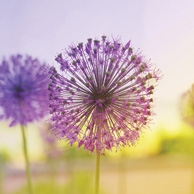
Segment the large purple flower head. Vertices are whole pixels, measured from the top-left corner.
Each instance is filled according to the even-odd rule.
[[[1,117],[2,118],[11,120],[11,126],[19,123],[24,125],[35,120],[37,120],[43,117],[47,111],[48,103],[48,89],[47,91],[49,79],[45,64],[41,64],[37,59],[34,59],[28,56],[15,55],[17,56],[11,56],[8,60],[4,59],[0,64],[0,105],[3,110]]]
[[[116,148],[127,145],[133,145],[138,138],[140,131],[147,126],[151,119],[152,114],[151,107],[153,100],[152,96],[154,89],[154,85],[160,76],[158,70],[151,70],[151,63],[145,59],[139,51],[135,52],[131,46],[130,41],[123,45],[117,38],[110,41],[103,35],[101,41],[89,39],[86,44],[80,43],[77,45],[71,45],[64,53],[57,56],[56,60],[60,65],[60,74],[54,67],[50,69],[50,75],[51,83],[49,84],[50,98],[50,111],[52,123],[52,130],[56,133],[59,138],[65,138],[71,145],[76,141],[79,147],[83,145],[85,149],[102,153],[106,150],[110,150],[115,147]]]

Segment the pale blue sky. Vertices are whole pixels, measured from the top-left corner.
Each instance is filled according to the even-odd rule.
[[[0,0],[0,57],[7,56],[18,53],[29,54],[49,63],[54,64],[54,57],[71,43],[83,42],[90,37],[99,37],[104,34],[108,36],[120,36],[123,42],[130,39],[134,48],[140,48],[147,57],[162,70],[164,76],[157,89],[156,96],[157,99],[155,111],[157,115],[154,122],[168,126],[179,126],[177,109],[180,96],[194,81],[194,1],[190,0],[174,0],[170,1],[166,0],[161,1],[151,0],[100,0],[96,1],[90,0],[28,0]]]

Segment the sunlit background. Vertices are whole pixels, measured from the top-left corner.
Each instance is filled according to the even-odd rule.
[[[190,0],[165,0],[161,1],[151,0],[100,0],[96,1],[90,0],[28,0],[0,0],[0,59],[18,53],[31,55],[51,65],[55,64],[54,57],[72,43],[84,42],[91,37],[99,38],[103,35],[120,37],[123,42],[131,40],[133,48],[141,50],[152,63],[162,70],[163,78],[159,83],[155,95],[155,105],[154,110],[156,114],[149,129],[143,133],[140,141],[134,148],[130,148],[116,154],[110,153],[105,158],[102,167],[102,189],[105,193],[124,193],[139,194],[143,192],[147,194],[161,194],[165,193],[176,194],[190,194],[193,189],[192,182],[192,167],[194,152],[194,132],[191,126],[182,120],[180,111],[182,94],[188,90],[194,82],[194,1]],[[15,194],[16,190],[26,184],[24,179],[15,183],[12,188],[6,185],[21,171],[24,175],[21,136],[19,126],[9,128],[8,122],[0,121],[0,149],[3,173],[2,179],[3,183],[3,194]],[[94,156],[78,150],[71,148],[60,141],[57,145],[62,153],[59,157],[62,164],[67,164],[57,169],[58,175],[57,180],[65,185],[67,194],[78,192],[67,189],[75,187],[76,182],[86,184],[92,174],[83,175],[80,171],[89,172],[94,168]],[[46,170],[40,166],[46,163],[45,144],[40,135],[41,123],[30,124],[27,130],[28,144],[31,161],[34,165],[34,175],[44,174]],[[88,166],[84,164],[83,160],[89,162]],[[112,187],[114,181],[116,189]],[[83,193],[87,194],[83,186]],[[41,168],[40,172],[35,168]],[[69,180],[71,176],[74,182]],[[23,192],[18,190],[18,194]]]

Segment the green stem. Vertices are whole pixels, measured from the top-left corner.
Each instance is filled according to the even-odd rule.
[[[29,194],[33,194],[32,190],[31,179],[30,167],[29,162],[28,156],[27,149],[26,137],[24,127],[25,126],[21,125],[22,136],[23,144],[23,152],[25,159],[26,174],[27,178],[28,188],[28,192]]]
[[[100,154],[101,153],[97,152],[96,159],[96,172],[95,187],[95,194],[99,194],[99,190],[100,178]]]

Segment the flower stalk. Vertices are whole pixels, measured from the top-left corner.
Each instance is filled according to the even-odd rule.
[[[30,167],[28,155],[27,148],[27,142],[26,137],[25,130],[23,125],[21,125],[22,138],[23,142],[23,152],[25,160],[26,175],[27,177],[28,193],[31,194],[33,194],[31,180],[31,176]]]

